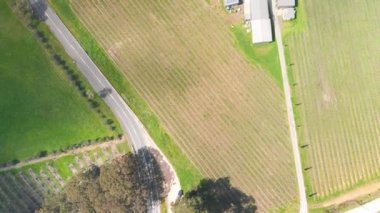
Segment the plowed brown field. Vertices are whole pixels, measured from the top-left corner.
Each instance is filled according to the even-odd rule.
[[[80,20],[93,35],[130,82],[158,116],[165,128],[174,140],[205,176],[216,178],[226,176],[230,177],[233,185],[252,195],[256,199],[259,210],[265,211],[282,206],[295,200],[297,190],[284,103],[282,90],[266,71],[252,67],[233,45],[234,39],[228,28],[203,0],[150,1],[140,0],[118,1],[84,0],[72,0],[71,5]]]

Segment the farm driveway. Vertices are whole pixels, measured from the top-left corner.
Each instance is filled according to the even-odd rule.
[[[304,213],[308,212],[306,193],[303,174],[299,148],[295,121],[292,103],[291,98],[291,94],[288,76],[287,72],[287,68],[284,49],[283,45],[280,25],[278,16],[276,11],[275,0],[270,0],[271,9],[272,13],[271,15],[274,23],[275,37],[277,44],[281,68],[283,83],[284,92],[286,101],[288,120],[290,130],[290,134],[293,151],[294,158],[295,162],[297,179],[298,184],[300,205],[299,210],[300,213]]]

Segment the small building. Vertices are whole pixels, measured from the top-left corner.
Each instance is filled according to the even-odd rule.
[[[288,21],[296,18],[295,17],[296,12],[294,8],[285,8],[283,9],[282,10],[282,16],[283,20]]]
[[[296,4],[295,0],[277,0],[277,6],[279,9],[282,8],[293,8],[297,5]]]
[[[252,0],[250,1],[251,7],[251,22],[252,42],[255,44],[260,43],[264,43],[273,41],[272,30],[271,22],[269,13],[269,9],[268,0]]]
[[[268,0],[251,0],[251,15],[252,20],[265,19],[269,18],[269,9]]]
[[[231,7],[231,6],[239,4],[239,0],[224,0],[224,6],[227,7]]]
[[[283,20],[288,21],[294,19],[295,19],[296,10],[295,9],[296,4],[296,0],[277,0],[277,7],[280,15],[281,13]]]
[[[251,22],[252,42],[254,44],[272,42],[273,40],[271,24],[271,20],[269,19],[258,19],[256,20],[252,20]]]

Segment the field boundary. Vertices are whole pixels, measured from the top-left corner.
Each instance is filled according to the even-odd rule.
[[[312,208],[325,208],[333,206],[327,204],[331,202],[354,192],[363,190],[363,188],[365,189],[370,186],[374,187],[376,189],[370,189],[369,188],[368,193],[364,192],[361,194],[345,201],[341,202],[336,202],[338,206],[339,205],[343,204],[348,201],[353,200],[359,199],[364,196],[369,195],[378,191],[380,192],[380,181],[379,176],[376,176],[369,178],[366,180],[362,180],[348,188],[343,190],[334,192],[334,193],[322,198],[316,199],[308,198],[310,204],[311,204]],[[377,184],[379,184],[379,185],[377,189]]]
[[[290,53],[288,42],[289,36],[292,34],[296,34],[303,33],[307,28],[307,17],[305,9],[304,0],[298,0],[296,7],[296,19],[287,22],[282,21],[281,26],[282,38],[284,45],[285,58],[288,63],[287,65],[289,84],[291,88],[291,97],[296,128],[299,129],[301,126],[301,113],[303,113],[299,110],[298,99],[296,94],[296,90],[297,82],[295,82],[295,78],[293,68],[293,62]],[[301,149],[300,150],[301,163],[304,166],[308,165],[307,153],[310,145],[304,143],[302,135],[304,133],[301,131],[297,131],[298,143]],[[302,170],[307,198],[308,203],[313,202],[314,200],[312,194],[313,193],[311,180],[310,176],[306,170]]]
[[[63,157],[71,155],[79,154],[94,150],[98,148],[105,148],[125,142],[124,136],[123,138],[109,141],[98,144],[94,144],[67,151],[63,153],[57,154],[51,154],[47,156],[36,159],[30,160],[22,161],[19,163],[14,165],[1,168],[0,167],[0,172],[3,172],[15,169],[19,169],[20,168],[38,163],[45,162],[45,161],[56,160]]]
[[[293,157],[296,173],[298,185],[299,199],[299,212],[304,213],[308,212],[308,205],[305,186],[304,176],[302,166],[301,155],[300,153],[298,137],[296,123],[293,106],[292,96],[287,69],[287,65],[286,60],[284,47],[282,39],[281,26],[280,28],[279,17],[276,13],[275,1],[272,0],[272,10],[274,22],[275,36],[278,49],[279,58],[280,62],[283,81],[283,87],[287,111],[289,128],[290,138],[292,145],[293,153]]]
[[[321,203],[314,205],[318,208],[324,208],[339,205],[349,201],[352,201],[364,196],[377,192],[380,190],[380,183],[379,181],[377,182],[368,184],[349,191],[336,197]]]

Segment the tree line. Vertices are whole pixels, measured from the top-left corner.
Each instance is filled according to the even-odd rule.
[[[162,172],[157,161],[148,149],[141,149],[135,154],[128,154],[114,160],[110,163],[99,167],[94,165],[75,176],[67,183],[62,192],[57,195],[46,197],[44,207],[38,211],[39,213],[52,212],[133,212],[148,212],[151,204],[156,202],[160,202],[165,197],[163,184],[164,180]],[[149,171],[146,171],[147,167]]]
[[[164,187],[164,176],[157,160],[151,150],[146,148],[140,150],[135,154],[130,153],[112,161],[108,164],[99,167],[93,165],[81,172],[67,183],[62,191],[58,194],[46,197],[43,207],[36,212],[40,213],[77,212],[139,212],[143,213],[148,212],[152,203],[162,202],[167,195],[167,191]],[[180,213],[202,212],[213,213],[255,213],[257,209],[254,198],[248,195],[231,185],[229,178],[225,177],[217,179],[203,179],[196,188],[184,194],[179,193],[177,202],[173,206],[173,211]]]
[[[104,122],[109,128],[111,130],[117,133],[117,129],[115,123],[112,119],[107,117],[103,111],[99,107],[100,105],[99,100],[96,100],[98,95],[94,93],[92,89],[84,85],[84,80],[80,73],[78,73],[77,69],[72,67],[74,63],[68,63],[72,60],[64,53],[61,54],[58,48],[60,48],[59,44],[52,42],[50,38],[51,34],[46,28],[41,26],[41,22],[43,18],[33,10],[32,6],[29,0],[14,0],[12,4],[12,9],[20,18],[25,23],[28,28],[47,51],[47,52],[55,63],[57,65],[63,70],[67,77],[72,83],[74,86],[87,101],[90,105],[104,121]],[[39,6],[44,8],[47,6],[42,3]]]

